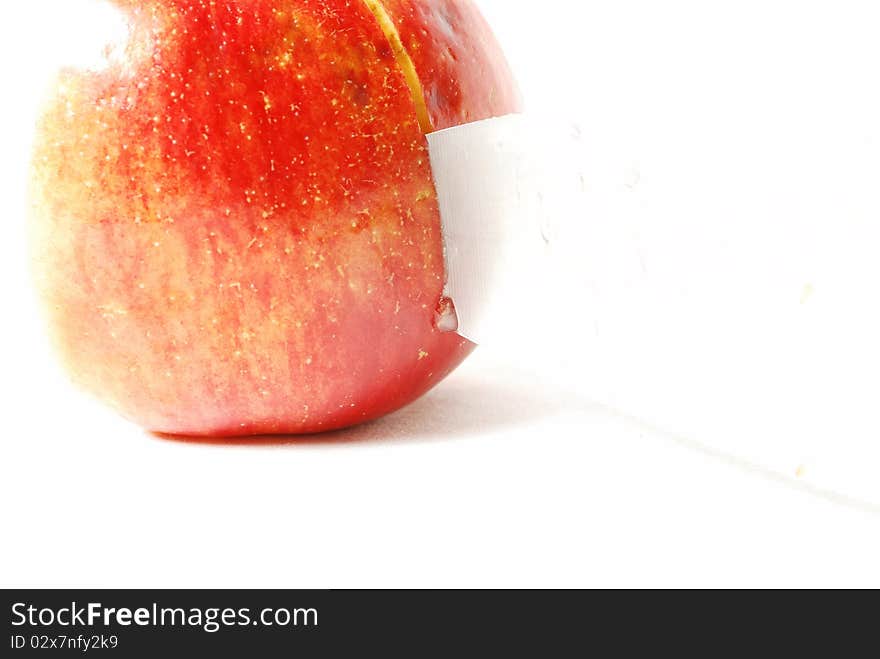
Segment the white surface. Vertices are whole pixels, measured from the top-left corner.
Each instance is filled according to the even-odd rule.
[[[6,286],[0,385],[6,427],[0,447],[0,583],[8,585],[338,587],[347,586],[880,585],[880,512],[877,508],[877,366],[874,251],[880,240],[880,91],[875,83],[880,56],[873,3],[753,1],[724,5],[694,1],[589,3],[546,0],[539,11],[501,0],[480,2],[506,47],[533,111],[578,122],[594,165],[587,214],[562,223],[546,294],[524,298],[520,324],[422,402],[381,422],[320,441],[249,447],[185,445],[147,436],[69,390],[49,358],[27,286],[20,193],[32,93],[53,45],[82,39],[88,25],[67,0],[17,3],[0,27],[4,83],[2,172],[5,238],[0,243],[0,275]],[[652,259],[632,264],[630,229],[637,230]],[[718,260],[726,242],[748,262]],[[758,299],[743,299],[741,290],[760,291],[766,274],[772,282]],[[825,493],[827,485],[850,485],[848,498]],[[768,244],[746,241],[756,231],[766,232]],[[761,246],[791,244],[784,254]]]

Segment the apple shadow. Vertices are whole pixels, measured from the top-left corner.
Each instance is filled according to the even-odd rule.
[[[715,448],[710,444],[680,434],[671,429],[572,392],[556,388],[530,374],[510,372],[479,378],[475,375],[455,376],[415,403],[387,417],[349,429],[316,435],[290,436],[270,436],[230,439],[206,439],[154,434],[160,440],[177,443],[243,449],[297,449],[345,447],[461,441],[523,426],[564,413],[579,412],[592,415],[600,414],[627,424],[640,433],[734,468],[829,502],[880,517],[880,505],[848,496],[780,473],[743,457]]]
[[[386,417],[347,429],[320,434],[295,436],[291,435],[263,436],[223,439],[198,438],[152,433],[157,439],[179,443],[240,448],[269,448],[292,447],[300,448],[344,446],[354,444],[381,444],[456,441],[524,425],[555,415],[565,409],[565,401],[548,395],[539,387],[527,392],[522,387],[492,379],[469,378],[452,378],[410,406]]]

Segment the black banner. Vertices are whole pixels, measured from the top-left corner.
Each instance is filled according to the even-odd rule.
[[[795,599],[788,595],[721,595],[714,593],[622,593],[571,591],[240,591],[10,590],[2,591],[6,635],[0,647],[0,656],[179,657],[225,656],[244,657],[485,657],[641,656],[695,648],[700,656],[713,656],[722,649],[747,655],[774,650],[789,656],[798,646],[838,656],[847,643],[855,643],[859,632],[874,632],[873,612],[869,609],[856,610],[831,603],[797,607],[797,616],[786,613],[780,604]],[[834,629],[846,611],[845,637],[834,633]]]
[[[544,651],[557,645],[570,650],[588,624],[589,596],[583,593],[416,591],[244,591],[7,590],[2,592],[6,634],[0,656],[14,657],[38,654],[49,657],[79,655],[117,657],[200,656],[219,651],[224,656],[260,657],[285,656],[362,656],[365,652],[417,657],[442,649],[451,656],[470,656],[475,652],[493,652],[507,646],[522,650],[527,639],[538,639]]]

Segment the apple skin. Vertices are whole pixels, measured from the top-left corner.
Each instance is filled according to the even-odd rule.
[[[433,326],[445,279],[440,219],[425,137],[418,123],[414,101],[385,34],[362,0],[113,1],[128,25],[126,40],[100,69],[63,68],[37,127],[31,182],[34,271],[55,345],[74,382],[147,430],[176,435],[223,437],[324,432],[374,419],[408,404],[437,384],[470,354],[474,346],[456,334],[441,332]],[[469,0],[410,0],[385,3],[421,78],[434,129],[520,110],[514,83],[491,32]]]
[[[521,111],[521,100],[506,59],[488,24],[473,2],[456,0],[383,0],[384,7],[393,18],[401,38],[418,72],[434,130],[440,130],[471,122]]]

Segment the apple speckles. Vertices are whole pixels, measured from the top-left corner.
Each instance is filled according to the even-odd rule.
[[[522,102],[508,65],[494,36],[473,2],[465,0],[382,0],[388,13],[393,19],[403,42],[410,45],[409,51],[423,88],[429,113],[435,130],[520,111]]]

